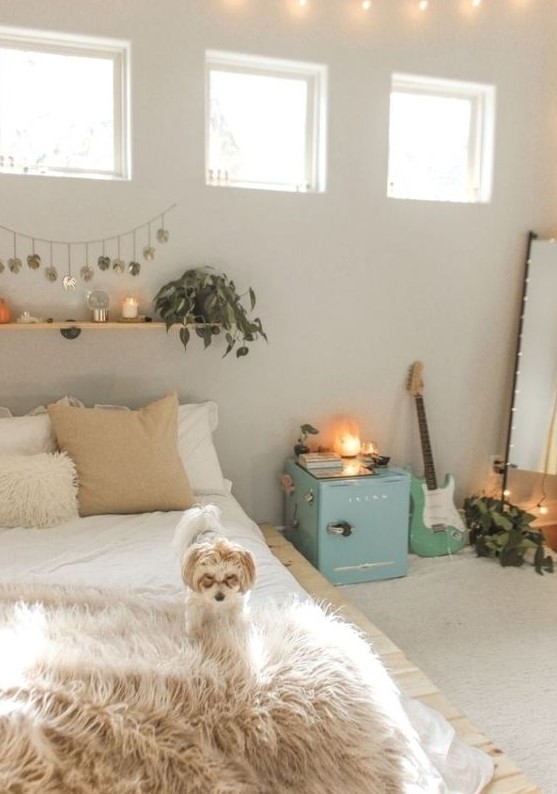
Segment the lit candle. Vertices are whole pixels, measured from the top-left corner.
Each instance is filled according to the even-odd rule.
[[[138,302],[135,298],[131,297],[127,297],[124,301],[122,305],[122,317],[126,319],[133,319],[137,318],[138,314]]]
[[[345,420],[336,425],[335,440],[333,446],[335,451],[342,457],[354,457],[360,453],[361,449],[361,445],[358,427],[356,423],[350,420]]]
[[[353,457],[359,454],[361,445],[359,437],[346,433],[340,437],[339,441],[340,453],[342,457]]]

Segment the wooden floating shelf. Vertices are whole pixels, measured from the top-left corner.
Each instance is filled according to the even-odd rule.
[[[113,330],[147,328],[165,328],[164,322],[146,322],[142,321],[134,322],[121,322],[117,321],[113,322],[71,321],[66,321],[41,322],[37,323],[9,323],[0,325],[0,330],[62,330],[70,328],[78,328],[84,330],[94,329],[97,330]]]
[[[158,321],[113,321],[101,322],[68,320],[61,321],[30,323],[13,323],[0,324],[0,330],[33,331],[40,331],[57,330],[65,338],[70,340],[75,339],[80,335],[82,330],[111,330],[166,329],[166,323]],[[218,333],[219,324],[207,323],[209,324],[197,323],[184,326],[190,328],[203,328],[208,326],[212,328],[214,333]],[[173,324],[169,330],[182,328],[181,324]]]

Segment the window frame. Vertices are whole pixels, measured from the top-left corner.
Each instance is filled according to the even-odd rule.
[[[94,170],[65,166],[27,166],[23,168],[5,165],[0,168],[0,173],[12,173],[35,176],[58,176],[78,178],[117,180],[129,181],[131,179],[130,80],[131,45],[129,41],[118,39],[95,37],[38,30],[13,28],[0,26],[0,49],[12,49],[22,51],[33,51],[64,56],[95,58],[113,61],[113,95],[114,121],[113,143],[114,149],[114,168],[110,170]],[[0,115],[0,155],[2,136],[2,121]]]
[[[210,186],[220,186],[293,192],[321,193],[325,191],[326,121],[327,67],[320,64],[213,50],[207,50],[205,56],[205,185]],[[297,79],[305,82],[307,89],[304,182],[295,184],[287,182],[273,183],[262,181],[247,182],[242,180],[234,181],[227,179],[216,181],[210,178],[211,92],[211,72],[219,72],[245,74],[284,78]]]
[[[496,95],[495,85],[442,78],[436,78],[404,73],[392,73],[390,97],[395,93],[444,98],[464,99],[469,101],[471,110],[468,149],[468,173],[466,190],[467,198],[455,199],[398,195],[391,182],[391,116],[389,120],[389,143],[387,189],[387,197],[397,199],[431,201],[442,201],[450,203],[488,203],[492,198],[494,155]]]

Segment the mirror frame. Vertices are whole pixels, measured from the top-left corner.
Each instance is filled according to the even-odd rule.
[[[538,235],[532,231],[528,232],[527,249],[525,260],[522,293],[515,353],[512,387],[512,395],[507,428],[507,434],[503,470],[503,477],[501,487],[501,501],[505,503],[505,494],[507,487],[509,468],[511,468],[510,456],[514,414],[516,407],[516,399],[518,379],[522,349],[522,337],[527,300],[527,296],[530,270],[530,262],[533,242],[538,239]]]

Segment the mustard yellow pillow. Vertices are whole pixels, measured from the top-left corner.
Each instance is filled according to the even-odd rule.
[[[74,407],[55,404],[47,407],[59,448],[67,453],[75,463],[79,481],[78,499],[80,516],[112,513],[119,514],[188,509],[193,503],[193,494],[177,448],[178,397],[175,391],[139,410],[129,411]]]

